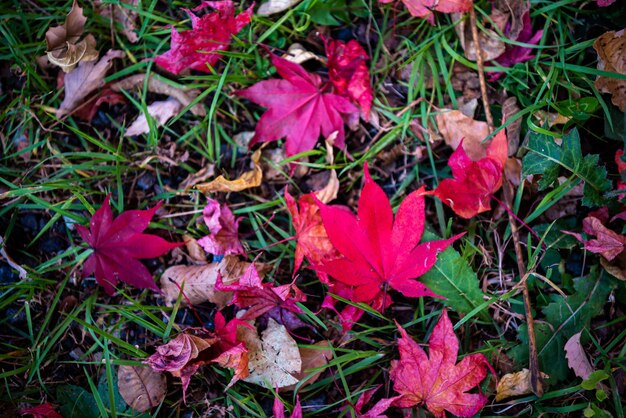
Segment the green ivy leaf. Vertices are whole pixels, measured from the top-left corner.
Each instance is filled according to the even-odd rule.
[[[480,289],[478,277],[463,257],[451,247],[450,247],[438,255],[438,259],[436,263],[428,272],[421,276],[419,280],[430,288],[433,292],[446,298],[442,303],[460,313],[467,314],[482,304],[485,300],[485,295]],[[441,239],[426,230],[424,236],[424,241],[431,241],[437,239]],[[489,321],[490,319],[486,309],[484,309],[478,314],[481,319]]]
[[[524,158],[522,163],[524,176],[531,174],[542,174],[539,184],[541,191],[556,182],[563,168],[585,183],[584,187],[582,204],[586,206],[599,206],[604,204],[606,200],[602,195],[611,189],[611,183],[607,176],[606,168],[599,164],[599,155],[582,155],[579,135],[577,129],[573,129],[563,136],[561,146],[557,145],[554,138],[543,134],[531,133],[526,147],[529,152]]]

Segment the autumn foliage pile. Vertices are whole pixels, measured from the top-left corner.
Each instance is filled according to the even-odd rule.
[[[472,0],[378,0],[376,7],[393,9],[413,24],[437,27],[450,20],[458,43],[436,48],[440,57],[457,47],[463,50],[445,70],[475,81],[474,89],[461,87],[472,99],[451,94],[457,86],[436,93],[451,99],[450,110],[427,103],[436,116],[406,123],[416,141],[383,153],[377,142],[415,106],[430,99],[422,97],[397,112],[381,97],[397,87],[386,79],[374,88],[381,64],[369,61],[382,53],[358,39],[347,39],[330,30],[314,36],[319,54],[276,46],[271,27],[257,44],[251,27],[257,19],[267,26],[270,12],[226,1],[203,1],[183,10],[190,20],[186,30],[167,26],[170,38],[158,55],[146,59],[151,69],[147,74],[127,70],[121,77],[106,78],[114,63],[129,57],[122,47],[99,54],[95,36],[85,32],[86,18],[76,0],[63,25],[51,26],[46,34],[46,65],[60,67],[56,81],[64,96],[54,114],[60,123],[74,117],[91,124],[100,109],[133,102],[144,111],[130,125],[112,128],[121,139],[137,142],[188,111],[190,118],[208,117],[207,137],[227,118],[238,127],[231,141],[209,152],[234,161],[243,148],[251,167],[233,180],[219,164],[188,178],[180,191],[164,185],[155,204],[140,204],[143,210],[125,210],[114,216],[111,202],[132,201],[105,183],[98,197],[80,196],[81,203],[95,204],[88,225],[74,224],[75,251],[84,255],[74,267],[85,282],[93,277],[106,295],[95,296],[102,307],[144,291],[153,302],[145,317],[168,316],[162,338],[147,343],[144,357],[128,350],[117,359],[117,389],[109,388],[112,403],[117,392],[133,414],[157,410],[169,393],[182,393],[179,405],[186,405],[200,377],[220,396],[250,384],[262,387],[273,401],[261,407],[279,417],[303,418],[310,406],[304,395],[317,382],[323,382],[339,401],[321,408],[318,416],[387,417],[427,412],[437,417],[474,417],[489,403],[517,396],[544,396],[544,380],[563,381],[571,369],[596,395],[585,412],[597,410],[605,387],[598,364],[590,364],[579,339],[614,290],[626,279],[626,212],[621,202],[626,180],[618,180],[615,188],[597,154],[583,155],[579,130],[568,122],[586,111],[572,110],[561,135],[549,134],[562,115],[532,113],[539,121],[520,148],[520,127],[514,125],[527,111],[507,112],[506,104],[517,106],[504,92],[490,101],[488,84],[500,81],[512,66],[531,62],[545,31],[533,29],[530,1],[496,0],[489,2],[490,13],[478,23]],[[624,111],[624,79],[606,78],[607,72],[623,74],[626,70],[616,50],[625,51],[623,31],[604,34],[594,46],[602,59],[602,76],[584,88],[610,94],[614,105]],[[575,191],[582,205],[595,209],[582,217],[582,227],[551,224],[533,229],[532,221],[544,216],[555,201]],[[498,323],[495,341],[507,334],[508,322],[503,313],[521,321],[515,330],[519,343],[503,343],[494,350],[491,342],[473,337],[469,320]],[[573,278],[557,251],[581,249],[598,255],[601,269],[584,267]],[[288,180],[254,199],[255,208],[274,208],[272,215],[247,222],[248,207],[242,193],[256,194],[272,172]],[[383,170],[375,161],[404,156],[403,176],[391,200]],[[364,381],[346,380],[342,361],[361,342],[379,350],[354,357]],[[236,58],[252,52],[267,68],[258,74],[244,67],[241,77],[227,73]],[[468,259],[482,251],[485,265],[497,265],[497,276],[479,280]],[[300,170],[324,168],[328,181],[302,189]],[[170,154],[160,148],[135,165],[143,169],[153,160],[172,161],[183,141],[175,142]],[[36,417],[62,417],[51,402],[20,410]],[[219,84],[209,92],[184,85],[193,74]],[[166,237],[155,223],[173,218],[187,219]],[[141,42],[127,14],[124,34],[131,43]],[[120,24],[119,5],[95,2]],[[196,211],[177,210],[173,199],[192,200]],[[624,176],[623,152],[613,153],[611,164]],[[524,200],[525,186],[531,193],[550,192],[528,205]],[[402,22],[393,17],[394,35],[410,36]],[[176,323],[180,308],[194,317],[184,325]],[[432,84],[438,75],[413,73],[408,84],[418,76]],[[289,249],[278,258],[267,249],[284,244]],[[531,306],[530,289],[538,289],[540,307]],[[254,249],[249,242],[265,233],[270,237]],[[91,333],[94,326],[90,317],[76,319]],[[487,122],[474,119],[479,99]],[[544,250],[550,259],[549,272],[538,273],[544,266]],[[220,94],[228,101],[221,113],[216,110]],[[131,93],[139,87],[148,93],[139,100]],[[556,350],[568,363],[551,361]],[[197,312],[210,306],[210,321]],[[103,345],[121,338],[108,334]],[[597,0],[597,7],[607,7],[613,2]],[[556,284],[552,267],[564,278]],[[393,43],[382,40],[383,53]],[[148,103],[157,94],[168,98]],[[159,329],[145,319],[146,329]],[[502,287],[488,294],[494,282]]]

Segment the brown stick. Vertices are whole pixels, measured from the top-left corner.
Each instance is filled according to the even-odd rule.
[[[494,128],[494,123],[489,104],[486,81],[484,73],[484,68],[483,53],[480,44],[478,30],[476,20],[476,13],[474,8],[472,7],[470,11],[470,23],[473,41],[476,53],[476,58],[481,92],[489,133],[492,133]]]

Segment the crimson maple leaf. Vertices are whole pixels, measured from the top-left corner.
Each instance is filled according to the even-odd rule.
[[[114,219],[111,209],[109,194],[99,210],[98,209],[90,220],[90,230],[81,225],[76,225],[77,230],[83,240],[93,251],[84,264],[82,272],[83,278],[95,273],[97,281],[109,295],[114,294],[116,284],[121,281],[136,287],[160,291],[150,272],[138,259],[154,258],[162,255],[183,243],[171,243],[158,236],[142,233],[148,226],[151,219],[160,206],[160,202],[150,210],[132,210],[124,212]]]
[[[433,11],[436,11],[444,13],[453,13],[457,12],[461,13],[470,11],[473,6],[473,0],[401,0],[405,5],[412,16],[419,17],[427,20],[432,25],[434,25],[434,16]],[[378,0],[384,4],[393,2],[395,0]]]
[[[368,56],[362,46],[356,40],[351,40],[346,43],[336,40],[328,39],[325,44],[328,61],[328,66],[329,78],[334,88],[335,93],[349,98],[352,102],[359,105],[367,121],[372,102],[373,96],[369,70],[366,64]]]
[[[171,46],[169,51],[155,58],[155,63],[176,75],[187,68],[206,72],[211,72],[210,66],[214,66],[221,56],[220,51],[228,50],[231,40],[231,36],[237,33],[250,22],[253,6],[235,17],[233,3],[229,1],[205,1],[192,10],[184,9],[191,19],[192,29],[180,33],[172,27],[171,34]],[[207,7],[217,10],[215,12],[199,17],[192,13]]]
[[[231,210],[225,205],[221,205],[215,200],[209,198],[207,204],[203,210],[203,219],[209,230],[210,234],[198,240],[198,244],[202,246],[206,252],[216,255],[232,255],[245,253],[238,236],[238,230],[239,220],[235,218]]]
[[[247,321],[254,319],[270,311],[275,308],[283,309],[290,312],[297,313],[302,313],[301,309],[296,304],[296,302],[301,302],[306,300],[306,296],[293,284],[282,285],[274,287],[271,283],[263,283],[253,263],[251,263],[244,274],[240,279],[238,283],[229,285],[224,284],[220,273],[218,272],[215,289],[219,291],[230,292],[234,293],[231,303],[242,309],[248,309],[240,319]]]
[[[429,339],[429,355],[398,325],[401,337],[398,341],[400,359],[391,362],[390,378],[396,392],[400,393],[401,398],[395,401],[394,405],[403,408],[417,406],[424,406],[437,417],[445,418],[445,410],[459,417],[470,417],[480,411],[487,402],[487,397],[481,393],[465,393],[475,387],[485,378],[488,370],[494,371],[483,354],[466,355],[457,365],[458,341],[446,311],[444,310]]]
[[[334,132],[338,132],[334,145],[343,150],[345,136],[343,115],[358,117],[358,109],[345,98],[339,95],[325,92],[321,78],[316,74],[309,73],[301,66],[272,54],[271,59],[278,73],[283,79],[277,79],[261,81],[250,87],[234,93],[268,109],[260,118],[256,127],[255,134],[250,143],[250,147],[259,142],[270,142],[286,137],[285,149],[288,156],[294,155],[313,148],[321,134],[326,138]]]
[[[488,147],[486,156],[477,161],[472,161],[465,152],[462,141],[450,157],[448,163],[455,179],[444,179],[435,190],[427,193],[436,196],[449,206],[459,216],[468,219],[479,213],[489,210],[491,197],[502,186],[502,174],[507,155],[507,140],[504,130],[495,135]]]
[[[43,404],[29,408],[20,410],[17,412],[21,415],[31,415],[35,418],[63,418],[62,415],[57,412],[53,406],[53,405],[48,402],[43,403]]]
[[[328,274],[338,281],[353,288],[353,301],[366,303],[380,311],[388,304],[387,285],[408,297],[419,297],[424,296],[439,297],[425,285],[414,279],[428,271],[436,262],[438,253],[442,251],[463,234],[458,235],[449,239],[419,244],[424,228],[424,189],[422,188],[408,195],[399,206],[395,220],[389,200],[382,189],[371,179],[366,162],[365,169],[365,182],[359,202],[358,216],[340,207],[329,206],[318,202],[324,226],[332,243],[343,257],[326,262],[313,268]]]
[[[235,382],[248,376],[248,352],[243,342],[237,341],[237,326],[252,327],[239,319],[234,319],[226,323],[225,319],[221,313],[217,312],[214,319],[215,327],[215,333],[202,328],[188,328],[168,343],[157,347],[156,352],[143,362],[156,371],[166,371],[181,379],[183,390],[183,400],[191,378],[202,365],[210,363],[216,363],[223,367],[233,368],[235,373],[228,387],[232,386]]]

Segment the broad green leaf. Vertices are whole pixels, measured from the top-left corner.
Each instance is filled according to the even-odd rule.
[[[446,298],[442,303],[460,313],[467,314],[484,302],[484,293],[480,290],[479,281],[476,274],[471,268],[465,259],[451,247],[439,254],[436,264],[425,274],[418,279],[430,288],[433,292]],[[424,232],[424,241],[431,241],[439,238],[427,231]],[[480,318],[484,320],[489,320],[489,316],[486,309],[479,313]]]
[[[602,195],[611,189],[611,183],[607,176],[607,171],[599,162],[599,155],[582,155],[579,135],[575,128],[563,136],[561,145],[557,145],[554,138],[543,134],[531,133],[526,147],[529,152],[524,158],[522,164],[524,176],[531,174],[542,174],[539,184],[541,191],[554,183],[564,170],[566,176],[572,175],[585,182],[582,204],[586,206],[600,206],[606,202]]]
[[[56,401],[60,404],[60,413],[65,418],[99,418],[100,416],[97,404],[92,394],[79,386],[71,385],[64,385],[57,388],[57,397]]]

